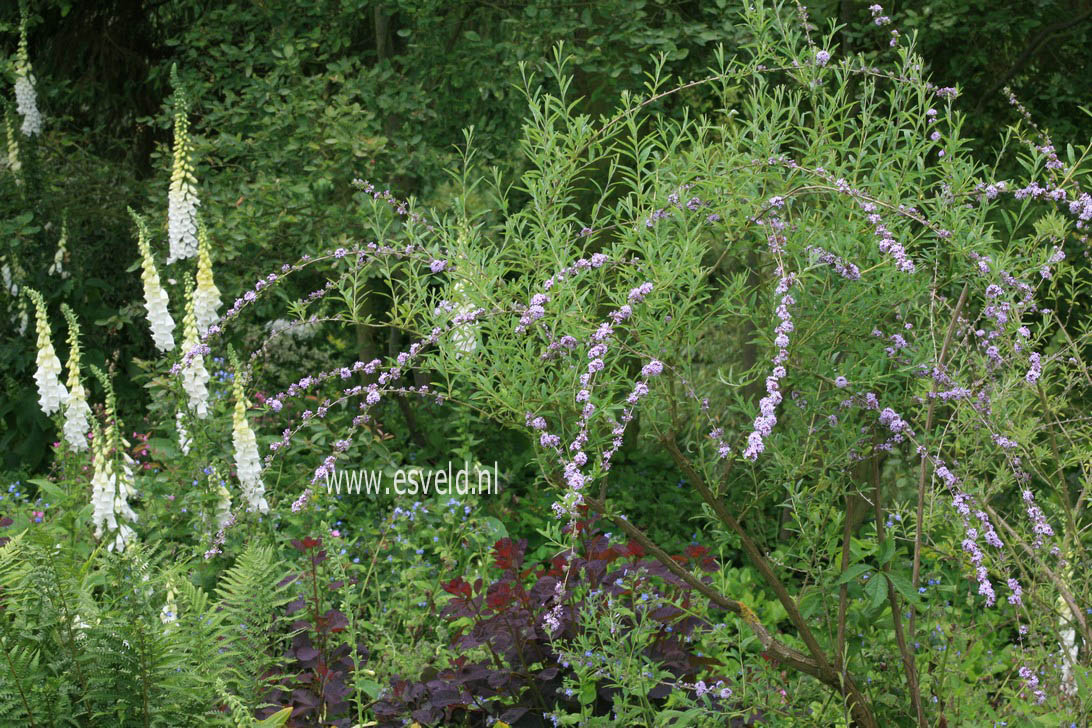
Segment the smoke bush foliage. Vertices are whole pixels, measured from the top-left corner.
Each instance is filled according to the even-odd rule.
[[[290,308],[299,322],[339,329],[386,326],[408,334],[405,351],[307,374],[282,392],[260,398],[261,453],[270,508],[284,520],[302,517],[338,467],[367,452],[383,434],[383,400],[428,398],[529,435],[536,449],[541,486],[554,492],[556,521],[545,528],[559,555],[575,554],[583,513],[602,512],[623,535],[709,604],[688,627],[739,679],[716,687],[772,725],[961,725],[1023,720],[1066,726],[1089,715],[1087,539],[1090,425],[1080,414],[1091,380],[1083,358],[1090,332],[1052,310],[1086,295],[1085,226],[1092,214],[1081,157],[1062,160],[1039,130],[1025,126],[1012,139],[1028,179],[996,180],[968,151],[954,89],[931,84],[908,36],[893,34],[890,67],[875,69],[810,35],[794,10],[755,5],[740,15],[748,42],[738,58],[718,57],[707,78],[679,85],[652,69],[644,95],[623,95],[614,114],[596,119],[577,113],[561,47],[551,69],[551,92],[527,77],[529,107],[522,143],[528,167],[516,186],[475,172],[472,133],[449,208],[432,213],[361,180],[356,197],[372,240],[283,264],[242,296],[196,348],[173,355],[175,375],[234,331],[265,325],[253,312],[292,277],[326,281]],[[640,486],[614,477],[611,464],[626,439],[667,454],[702,504],[695,511],[722,565],[709,576],[671,557],[612,504],[619,491]],[[713,115],[672,121],[657,114],[657,101],[700,83],[716,89],[721,109]],[[560,578],[550,606],[531,629],[565,655],[573,648],[557,630],[576,599]],[[671,708],[711,706],[710,687],[696,674],[674,677]],[[581,682],[603,677],[623,692],[641,681],[589,664],[576,671]],[[588,619],[606,655],[619,655],[610,620]],[[231,528],[270,533],[255,515],[222,527],[210,559]],[[594,718],[559,705],[542,720],[569,724]],[[300,483],[298,451],[325,447]],[[443,704],[473,705],[477,698],[459,688]],[[728,708],[687,714],[723,723]],[[258,384],[248,365],[235,371],[236,383]],[[735,567],[745,565],[757,582],[743,589]],[[887,20],[874,5],[871,22],[884,34]],[[199,441],[195,457],[220,457]],[[374,296],[386,298],[385,315],[375,315]],[[645,623],[630,610],[617,624]],[[355,713],[368,702],[356,688]],[[328,425],[336,437],[310,437]],[[597,644],[587,633],[572,644]]]

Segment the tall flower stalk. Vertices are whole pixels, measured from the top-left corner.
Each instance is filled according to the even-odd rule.
[[[21,11],[20,38],[15,61],[15,83],[16,109],[23,118],[20,132],[29,137],[33,137],[41,132],[42,117],[37,107],[36,99],[35,82],[29,58],[27,36],[27,17],[26,8],[22,7]]]
[[[96,538],[108,537],[107,550],[123,552],[136,539],[136,533],[130,524],[137,522],[137,515],[129,504],[129,498],[135,496],[134,463],[125,448],[127,444],[120,434],[116,411],[116,399],[111,383],[103,371],[92,365],[92,371],[106,392],[106,429],[100,429],[97,421],[93,420],[93,441],[94,467],[92,481],[92,521]]]
[[[67,225],[67,221],[65,218],[62,222],[61,234],[58,242],[58,246],[51,264],[46,274],[59,276],[62,280],[67,279],[70,275],[68,271],[64,269],[64,264],[68,256],[67,243],[68,230]]]
[[[189,408],[199,419],[207,418],[209,397],[208,384],[210,377],[204,363],[204,355],[196,354],[183,363],[182,374],[183,387],[187,395]],[[196,313],[197,307],[196,292],[187,287],[187,311],[183,320],[183,351],[196,351],[200,342]]]
[[[9,113],[5,113],[5,128],[7,143],[7,165],[15,180],[16,185],[22,185],[23,181],[21,156],[18,139]]]
[[[26,289],[36,308],[37,352],[35,379],[39,393],[39,402],[43,412],[47,415],[51,415],[59,410],[63,402],[67,399],[68,393],[59,378],[63,367],[53,348],[45,301],[40,293],[32,289]]]
[[[235,402],[233,422],[233,439],[236,470],[248,510],[267,514],[269,510],[261,477],[261,468],[256,437],[246,418],[247,402],[239,373],[241,368],[237,364],[234,368],[237,373],[234,379],[234,390]]]
[[[90,429],[89,419],[92,414],[80,376],[80,363],[79,328],[75,313],[65,304],[61,304],[62,311],[67,321],[69,330],[69,357],[67,362],[68,374],[67,386],[68,392],[64,407],[65,420],[63,430],[65,439],[75,451],[87,450],[87,435]]]
[[[146,224],[140,216],[130,209],[131,214],[138,228],[138,245],[142,260],[142,279],[144,284],[145,302],[154,343],[159,351],[168,352],[174,348],[173,330],[174,322],[168,310],[169,298],[161,284],[149,243],[149,234]]]
[[[221,305],[220,292],[216,286],[213,277],[210,244],[207,229],[203,222],[199,220],[197,229],[198,245],[198,263],[196,275],[196,287],[193,294],[193,308],[196,330],[199,335],[203,335],[213,323],[217,321],[219,317],[218,310]]]
[[[175,88],[174,103],[174,141],[172,170],[168,198],[168,227],[169,247],[168,264],[194,256],[198,251],[197,228],[197,208],[200,204],[197,196],[193,157],[193,147],[188,128],[188,102],[174,66],[170,77]]]

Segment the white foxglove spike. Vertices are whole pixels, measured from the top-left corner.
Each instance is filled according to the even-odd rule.
[[[197,209],[200,203],[197,196],[193,159],[193,148],[188,131],[188,104],[173,67],[172,78],[176,88],[174,123],[174,141],[172,170],[168,198],[168,231],[169,245],[168,264],[197,255],[198,250],[197,227]]]
[[[135,463],[128,451],[129,443],[120,436],[115,395],[108,377],[99,369],[92,365],[91,369],[106,391],[106,413],[107,425],[104,431],[99,430],[97,422],[93,422],[93,440],[94,468],[92,482],[93,523],[96,538],[102,538],[107,531],[107,550],[121,552],[137,539],[136,532],[129,524],[137,522],[138,517],[129,504],[129,498],[136,496],[135,481]]]
[[[208,384],[210,377],[204,363],[204,355],[195,353],[188,361],[184,359],[182,373],[183,386],[188,398],[188,407],[200,419],[207,418],[209,397]],[[195,291],[190,297],[188,309],[183,321],[183,352],[194,352],[199,345],[198,326],[196,317],[197,301]]]
[[[142,279],[144,284],[145,302],[154,343],[159,350],[166,352],[174,349],[174,341],[173,337],[174,323],[168,309],[169,300],[166,292],[162,287],[149,244],[148,231],[143,219],[130,209],[138,228],[138,244],[142,259]]]
[[[21,23],[19,44],[16,55],[15,68],[15,85],[16,107],[17,111],[23,118],[21,129],[22,133],[27,136],[33,136],[41,133],[42,118],[36,103],[35,81],[30,64],[27,44],[26,17],[24,13]]]
[[[199,335],[204,335],[210,326],[219,319],[218,309],[221,305],[220,293],[214,282],[209,240],[206,228],[203,224],[199,224],[198,231],[199,248],[198,253],[198,265],[196,275],[196,286],[193,296],[193,310],[195,318],[196,329]]]
[[[70,351],[67,364],[68,372],[68,393],[64,406],[65,421],[63,431],[65,439],[75,451],[87,450],[87,434],[90,429],[89,419],[92,414],[86,399],[86,392],[81,381],[80,368],[79,328],[73,311],[62,303],[62,309],[69,325],[69,336],[68,340]]]
[[[265,490],[261,478],[261,468],[256,437],[247,420],[246,415],[247,404],[238,372],[234,381],[235,405],[233,421],[233,439],[236,470],[249,511],[269,512],[269,507],[264,494]]]
[[[37,343],[38,351],[36,360],[37,368],[34,376],[38,388],[40,405],[45,415],[50,415],[58,411],[69,394],[60,380],[61,364],[56,354],[51,341],[51,335],[46,310],[45,301],[37,291],[26,289],[36,307]]]

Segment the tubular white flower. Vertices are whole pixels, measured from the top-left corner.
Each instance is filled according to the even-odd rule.
[[[193,148],[188,132],[187,103],[173,68],[172,77],[177,90],[175,102],[173,159],[171,179],[168,195],[168,232],[170,248],[167,263],[192,257],[196,254],[198,249],[196,212],[200,203],[197,196],[193,162]]]
[[[235,405],[233,421],[233,439],[236,470],[249,511],[257,510],[262,513],[268,513],[269,507],[264,495],[265,491],[261,478],[261,468],[256,437],[246,418],[247,403],[240,380],[241,377],[237,374],[234,381]]]
[[[174,348],[173,330],[174,322],[168,310],[169,299],[167,293],[162,287],[149,244],[147,227],[142,219],[130,210],[138,226],[138,244],[142,259],[142,279],[144,284],[145,302],[154,343],[159,350],[166,352]]]
[[[203,419],[207,417],[209,396],[208,385],[210,377],[204,363],[204,356],[196,353],[189,361],[183,365],[182,373],[183,387],[188,397],[188,405],[198,418]],[[195,291],[190,298],[188,309],[183,321],[183,341],[182,348],[183,352],[193,352],[199,344],[198,327],[196,318],[197,300]]]
[[[1078,664],[1078,648],[1076,640],[1075,620],[1068,603],[1060,594],[1057,600],[1057,608],[1059,619],[1060,652],[1062,661],[1060,687],[1063,694],[1071,697],[1077,695],[1078,689],[1075,674],[1075,669]],[[1072,584],[1073,571],[1071,566],[1067,571],[1066,577]]]
[[[193,297],[193,308],[197,333],[203,335],[207,330],[219,317],[217,309],[221,306],[220,293],[214,282],[212,270],[212,265],[208,235],[204,225],[199,223],[198,232],[199,247],[198,252],[198,265],[196,275],[196,286]]]
[[[220,530],[226,528],[232,520],[233,515],[231,510],[232,504],[230,493],[224,485],[220,484],[218,488],[219,499],[215,516],[217,527]]]
[[[62,279],[67,279],[69,276],[69,272],[65,270],[63,266],[67,253],[67,221],[62,222],[62,229],[60,238],[58,242],[58,247],[55,253],[53,261],[47,271],[47,275],[57,275]]]
[[[93,441],[94,465],[92,481],[92,501],[93,509],[92,522],[95,528],[94,533],[96,538],[102,538],[105,531],[113,531],[117,529],[117,522],[114,510],[117,486],[117,479],[113,469],[112,460],[108,457],[104,437],[97,431]]]
[[[14,283],[11,267],[5,261],[2,266],[0,266],[0,278],[2,278],[4,289],[13,297],[17,296],[19,290],[18,285]]]
[[[17,185],[21,185],[22,183],[20,152],[18,142],[11,119],[10,115],[5,114],[5,120],[7,143],[7,165],[14,177]]]
[[[121,454],[121,471],[114,479],[115,489],[112,510],[117,531],[112,542],[108,544],[108,550],[113,551],[123,552],[129,544],[136,540],[136,533],[125,521],[132,523],[137,522],[137,515],[129,505],[128,499],[136,494],[133,467],[135,463],[124,447],[118,447]],[[121,438],[119,444],[129,446],[127,441]]]
[[[478,338],[475,325],[467,323],[456,327],[452,332],[450,338],[451,344],[456,352],[456,357],[472,354],[478,347]],[[463,291],[463,282],[459,281],[454,287],[455,307],[453,313],[455,317],[468,315],[475,310]]]
[[[178,435],[179,447],[184,456],[190,454],[190,449],[192,442],[184,425],[184,416],[182,412],[176,412],[176,430]]]
[[[16,109],[23,117],[21,130],[24,135],[31,136],[40,134],[42,119],[36,103],[35,83],[29,59],[27,45],[26,18],[24,14],[20,30],[20,40],[17,52],[15,66],[15,85]]]
[[[92,486],[93,523],[96,538],[101,538],[109,531],[107,550],[122,552],[136,540],[136,533],[129,524],[137,521],[138,517],[129,505],[129,498],[136,495],[134,469],[135,463],[127,451],[129,443],[121,437],[118,431],[115,396],[110,381],[102,371],[92,365],[92,370],[106,390],[106,416],[109,423],[101,433],[97,423],[93,424],[93,450],[94,456]],[[115,458],[120,455],[120,472],[116,467]]]
[[[161,611],[160,618],[165,627],[168,627],[177,621],[177,616],[178,612],[175,598],[176,594],[173,583],[168,583],[167,591],[164,605]]]
[[[71,309],[62,304],[63,311],[69,325],[69,342],[70,352],[67,364],[68,372],[68,393],[64,406],[65,420],[63,430],[64,438],[75,451],[87,450],[87,434],[90,428],[89,419],[92,413],[86,399],[86,393],[80,377],[80,362],[79,331],[75,316]]]
[[[36,310],[37,342],[38,351],[36,360],[37,368],[34,377],[38,388],[40,405],[46,416],[58,411],[69,394],[60,380],[61,364],[53,348],[44,299],[37,291],[26,289],[34,302]]]

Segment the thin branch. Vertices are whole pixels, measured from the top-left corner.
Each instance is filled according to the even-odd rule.
[[[661,440],[674,460],[716,515],[726,525],[740,538],[745,553],[784,607],[800,638],[805,644],[822,674],[821,681],[831,685],[837,685],[839,692],[848,699],[854,722],[860,726],[877,726],[868,703],[848,674],[844,676],[832,668],[828,659],[800,612],[796,602],[771,567],[751,537],[718,497],[713,494],[702,477],[679,449],[672,433]]]
[[[907,684],[910,692],[919,728],[928,728],[928,723],[926,719],[921,699],[921,692],[913,654],[910,652],[902,624],[902,613],[899,598],[892,581],[885,576],[887,584],[888,598],[892,613],[892,621],[899,650],[905,667]],[[886,540],[882,491],[880,481],[879,458],[872,457],[872,473],[877,542],[881,553]],[[890,571],[890,560],[879,567],[886,576]]]
[[[1079,627],[1084,641],[1086,645],[1092,645],[1092,634],[1083,611],[1078,605],[1071,592],[1056,572],[1047,565],[1038,554],[1005,520],[1000,517],[988,503],[982,503],[983,508],[993,521],[999,524],[1014,542],[1016,542],[1035,563],[1055,586],[1072,613]]]
[[[912,577],[911,581],[913,589],[918,589],[920,582],[920,569],[923,538],[924,502],[929,460],[923,454],[921,461],[917,494],[915,531],[913,555]],[[964,286],[952,314],[937,363],[938,369],[943,367],[961,311],[966,301],[969,290],[969,281]],[[940,384],[934,380],[933,391],[934,396],[930,398],[925,425],[925,437],[931,437],[934,419],[936,400],[935,396]],[[916,609],[911,606],[908,628],[909,640],[913,641],[916,623]]]

